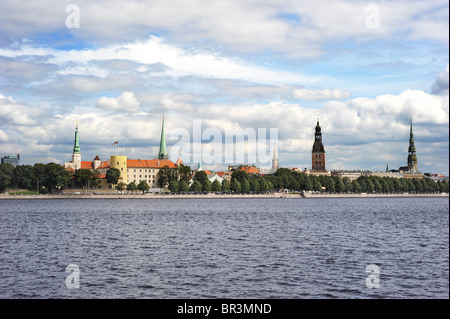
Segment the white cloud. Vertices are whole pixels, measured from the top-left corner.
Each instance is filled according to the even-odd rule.
[[[348,98],[352,95],[347,91],[341,91],[337,89],[332,90],[328,89],[319,90],[301,89],[295,89],[293,92],[293,97],[297,99],[304,100],[311,100],[315,101],[319,100],[342,99]]]
[[[4,131],[0,129],[0,143],[8,142],[9,140],[9,139],[8,135]]]
[[[3,125],[9,125],[24,126],[35,125],[36,121],[32,117],[32,115],[38,113],[31,108],[16,102],[15,100],[10,97],[6,97],[0,94],[0,123]]]
[[[433,94],[444,95],[449,95],[449,66],[447,63],[446,69],[442,72],[438,73],[435,80],[432,85],[431,90]]]
[[[137,112],[139,108],[140,102],[136,98],[133,92],[124,92],[116,98],[112,98],[104,97],[99,98],[95,106],[101,109],[117,111],[124,112]]]

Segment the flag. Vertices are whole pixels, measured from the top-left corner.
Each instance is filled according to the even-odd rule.
[[[113,143],[113,146],[118,145],[120,143],[117,141]]]

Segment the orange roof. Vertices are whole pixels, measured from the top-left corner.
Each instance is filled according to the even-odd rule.
[[[204,172],[208,175],[215,175],[213,173],[208,170],[204,170]]]
[[[144,160],[140,159],[136,160],[132,160],[128,159],[127,162],[127,167],[130,168],[164,168],[162,167],[167,166],[170,168],[176,168],[176,166],[172,161],[168,160],[155,159],[151,160]]]
[[[240,170],[246,171],[247,173],[252,174],[259,174],[259,172],[255,167],[251,167],[247,166],[246,167],[242,167]]]
[[[225,172],[221,171],[223,172],[217,172],[216,174],[221,177],[223,177],[225,174]]]
[[[84,169],[93,169],[93,162],[91,161],[81,161],[81,168]]]
[[[110,165],[109,161],[103,161],[98,168],[99,169],[109,168],[110,166]]]
[[[99,174],[95,175],[95,178],[101,179],[105,179],[106,177],[106,175],[104,174]]]

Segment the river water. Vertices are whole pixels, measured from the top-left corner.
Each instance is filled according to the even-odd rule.
[[[449,298],[449,198],[389,198],[293,199],[279,198],[275,199],[112,199],[0,200],[0,298],[250,298]],[[66,272],[67,265],[76,265],[79,272]],[[375,273],[365,272],[368,265],[378,268]]]

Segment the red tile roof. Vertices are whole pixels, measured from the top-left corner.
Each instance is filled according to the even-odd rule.
[[[225,172],[217,172],[216,174],[221,177],[223,177],[225,174]]]
[[[247,173],[252,174],[259,174],[259,172],[255,167],[251,167],[247,166],[246,167],[242,167],[240,170],[246,171]]]
[[[204,170],[204,172],[208,175],[215,175],[213,173],[208,170]]]
[[[130,168],[164,168],[162,167],[167,166],[170,168],[176,168],[176,166],[172,161],[168,160],[152,159],[154,160],[144,160],[140,159],[136,160],[129,160],[131,159],[127,160],[127,167]]]
[[[91,161],[81,161],[81,168],[84,169],[93,169],[93,162]]]

